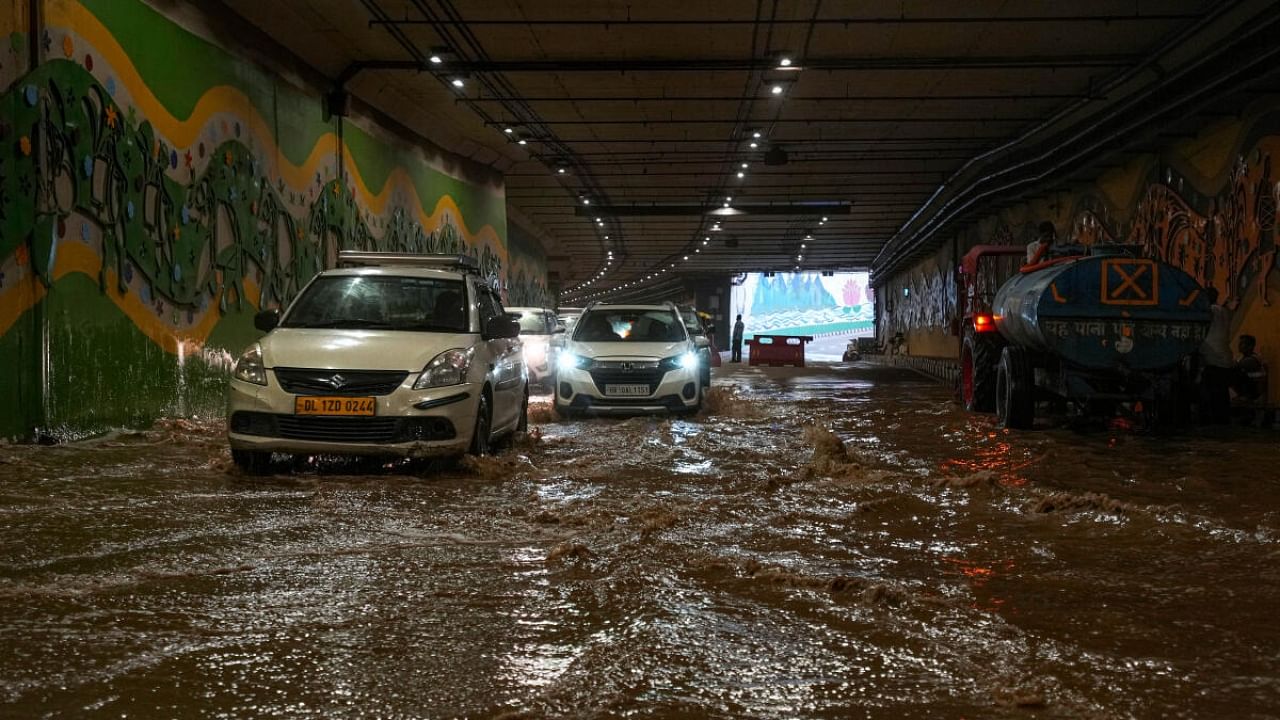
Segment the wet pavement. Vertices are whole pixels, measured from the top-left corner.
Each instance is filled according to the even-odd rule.
[[[734,367],[719,374],[708,412],[691,419],[642,418],[553,421],[545,405],[534,405],[534,431],[499,456],[448,469],[308,464],[265,478],[242,477],[232,466],[217,424],[177,421],[56,448],[0,445],[0,717],[916,718],[1263,718],[1280,716],[1280,454],[1275,433],[1232,429],[1213,436],[1156,437],[1053,429],[1012,434],[956,408],[945,389],[908,371],[838,363],[804,371]]]

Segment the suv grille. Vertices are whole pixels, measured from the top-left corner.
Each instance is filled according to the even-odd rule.
[[[649,394],[655,392],[665,374],[664,370],[654,367],[628,370],[618,369],[601,369],[594,366],[589,372],[600,394],[604,394],[608,384],[646,384],[649,388]]]
[[[363,396],[383,396],[392,392],[404,382],[409,373],[404,371],[329,370],[321,369],[275,368],[276,380],[286,392],[302,395]]]

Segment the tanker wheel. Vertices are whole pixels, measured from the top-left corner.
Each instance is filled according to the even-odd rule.
[[[971,332],[966,334],[962,350],[960,381],[961,399],[966,410],[973,412],[990,412],[995,409],[997,367],[1000,357],[1000,348],[994,341]]]
[[[1029,429],[1033,426],[1035,408],[1034,381],[1032,370],[1028,359],[1022,350],[1012,347],[1007,347],[1003,350],[996,380],[996,413],[999,426],[1011,429]]]

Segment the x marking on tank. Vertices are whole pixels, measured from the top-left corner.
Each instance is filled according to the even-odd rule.
[[[1146,299],[1147,295],[1143,289],[1137,285],[1137,281],[1147,270],[1149,266],[1143,265],[1138,265],[1132,274],[1127,273],[1122,266],[1117,264],[1112,266],[1115,271],[1123,281],[1112,292],[1113,297],[1121,296],[1127,290],[1131,288],[1136,295],[1142,299]]]

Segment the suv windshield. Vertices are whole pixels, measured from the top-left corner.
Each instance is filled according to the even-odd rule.
[[[281,327],[302,328],[379,329],[409,331],[466,332],[469,326],[465,303],[465,289],[462,281],[419,277],[375,275],[331,275],[317,278],[296,302],[282,323]]]
[[[681,314],[684,322],[688,330],[691,335],[701,335],[705,333],[700,319],[694,309],[690,307],[681,308]]]
[[[685,340],[687,336],[681,319],[670,310],[613,308],[592,309],[583,315],[576,324],[574,340],[585,342],[675,342]]]
[[[545,335],[550,334],[552,327],[548,324],[547,315],[541,312],[511,312],[507,314],[517,321],[520,325],[521,335]]]

